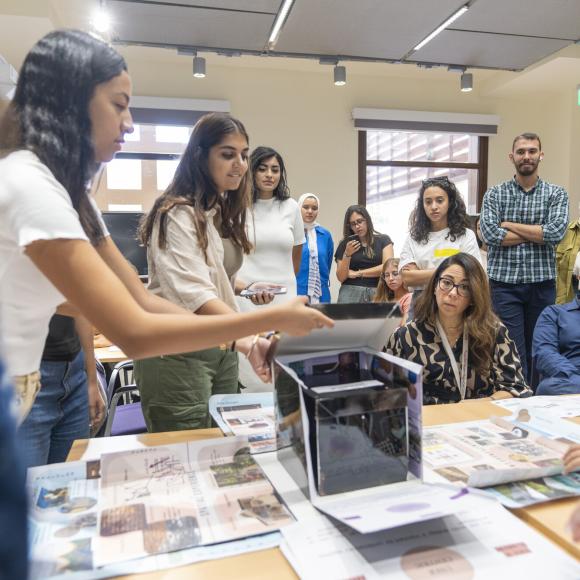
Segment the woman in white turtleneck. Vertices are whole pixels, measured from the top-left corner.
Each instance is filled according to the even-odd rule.
[[[317,222],[320,205],[319,197],[312,193],[305,193],[300,198],[298,202],[301,211],[305,229],[306,241],[302,250],[302,257],[299,271],[296,276],[298,295],[308,296],[310,303],[327,303],[331,301],[329,286],[329,276],[333,259],[334,245],[331,233]]]
[[[273,149],[261,146],[253,151],[250,158],[250,165],[253,181],[253,205],[251,213],[246,220],[249,240],[254,247],[250,254],[245,256],[243,265],[238,276],[250,285],[257,281],[283,286],[287,289],[286,294],[277,294],[273,301],[274,305],[297,295],[296,288],[296,274],[299,268],[304,240],[304,227],[299,207],[295,200],[290,197],[286,181],[286,174],[283,160],[280,154]],[[264,307],[255,305],[248,299],[238,298],[240,310],[245,311]]]

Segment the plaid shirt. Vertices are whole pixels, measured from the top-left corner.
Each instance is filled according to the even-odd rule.
[[[488,245],[488,278],[501,282],[514,284],[523,283],[534,283],[555,278],[555,247],[561,240],[565,234],[568,222],[568,194],[563,188],[538,179],[535,186],[526,192],[514,178],[489,189],[484,196],[480,219],[481,235]],[[501,244],[508,231],[500,226],[503,221],[532,225],[542,225],[544,244],[526,242],[511,246],[502,246]]]

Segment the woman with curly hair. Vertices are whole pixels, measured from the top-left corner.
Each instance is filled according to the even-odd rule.
[[[353,205],[348,208],[345,213],[343,228],[343,239],[339,244],[334,256],[337,263],[336,275],[341,284],[337,303],[368,303],[373,301],[376,287],[385,261],[393,256],[393,243],[390,237],[376,231],[369,213],[365,207],[360,205]]]
[[[374,302],[378,303],[391,302],[398,302],[401,309],[402,315],[401,325],[405,324],[410,305],[412,295],[402,280],[401,273],[399,269],[400,258],[388,258],[384,264],[380,279],[375,293]]]
[[[411,214],[409,221],[410,233],[403,246],[400,257],[401,261],[400,266],[404,283],[414,290],[414,302],[424,286],[429,282],[435,269],[445,258],[458,252],[468,253],[481,262],[480,252],[474,232],[470,229],[463,200],[454,183],[446,177],[424,179],[420,189],[415,208]]]
[[[416,304],[414,320],[396,330],[388,341],[387,352],[413,362],[423,365],[423,390],[424,404],[451,403],[465,399],[486,398],[495,399],[532,396],[532,392],[525,381],[516,348],[505,327],[492,311],[488,279],[479,261],[466,253],[459,253],[445,259],[436,269]]]

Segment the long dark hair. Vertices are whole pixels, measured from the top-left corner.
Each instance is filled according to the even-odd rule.
[[[354,234],[350,225],[350,219],[353,213],[360,213],[367,222],[367,232],[365,238],[360,241],[366,245],[364,251],[367,257],[372,258],[374,257],[374,251],[373,247],[375,236],[380,234],[374,230],[372,219],[365,206],[359,205],[352,205],[347,208],[344,219],[343,228],[343,239],[346,240],[349,236]]]
[[[89,104],[97,85],[108,81],[127,70],[126,62],[110,45],[84,32],[75,30],[58,30],[45,35],[28,53],[21,68],[14,97],[0,123],[0,149],[5,154],[13,150],[26,149],[33,152],[68,192],[73,206],[78,212],[83,229],[93,244],[103,238],[102,226],[90,200],[88,190],[90,182],[97,169],[91,136],[92,128],[89,113]]]
[[[246,233],[246,211],[249,205],[248,172],[244,175],[237,190],[226,191],[223,198],[211,175],[208,162],[210,149],[222,142],[227,135],[239,132],[249,143],[249,138],[244,126],[240,121],[225,113],[210,113],[203,116],[195,125],[188,143],[170,185],[162,195],[158,197],[149,213],[143,218],[139,233],[140,241],[145,245],[149,245],[155,223],[159,219],[159,230],[158,243],[160,248],[166,248],[166,230],[167,214],[174,206],[187,205],[193,208],[195,225],[198,233],[198,242],[205,253],[208,246],[207,224],[204,212],[218,206],[220,211],[221,236],[229,239],[247,254],[252,248]]]
[[[490,290],[487,275],[479,261],[469,254],[461,252],[447,258],[438,266],[429,282],[417,300],[415,307],[414,322],[426,322],[435,327],[438,308],[435,292],[442,274],[446,269],[453,265],[457,265],[463,268],[470,287],[471,303],[464,312],[464,322],[466,326],[469,338],[469,355],[477,372],[485,376],[489,374],[498,332],[499,320],[493,312],[491,305]]]
[[[259,198],[259,193],[255,183],[255,175],[260,165],[270,158],[275,157],[280,167],[280,179],[278,184],[273,193],[275,199],[282,201],[290,197],[290,192],[287,183],[287,177],[285,165],[282,157],[277,151],[272,148],[264,146],[257,146],[252,152],[250,159],[250,169],[252,177],[252,201],[254,202]]]
[[[427,243],[429,235],[431,231],[431,222],[428,217],[423,206],[423,196],[427,188],[432,187],[438,187],[446,192],[449,200],[447,219],[449,230],[448,238],[452,241],[455,241],[457,237],[465,235],[465,229],[469,226],[465,204],[454,183],[450,181],[445,177],[437,178],[427,179],[423,181],[419,192],[415,207],[410,216],[409,221],[409,225],[410,235],[413,240],[419,243]]]

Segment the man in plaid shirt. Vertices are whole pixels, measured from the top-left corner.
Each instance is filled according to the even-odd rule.
[[[540,137],[533,133],[524,133],[515,137],[509,158],[514,165],[516,173],[513,179],[492,187],[485,194],[481,211],[480,222],[482,237],[488,245],[488,268],[493,306],[495,311],[507,328],[518,349],[525,377],[531,384],[531,347],[534,328],[538,317],[545,307],[555,303],[555,248],[564,236],[568,222],[568,194],[562,187],[543,181],[538,175],[538,166],[543,157]]]

